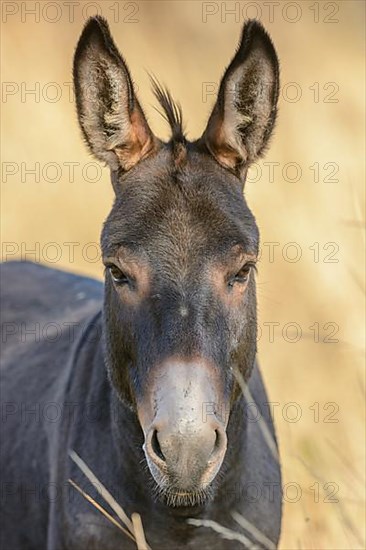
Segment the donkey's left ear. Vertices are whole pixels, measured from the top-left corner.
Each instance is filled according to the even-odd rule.
[[[100,15],[89,19],[84,28],[75,51],[73,71],[77,110],[80,125],[87,143],[94,154],[98,159],[106,162],[112,170],[128,170],[138,162],[152,153],[158,146],[158,141],[153,134],[150,129],[135,94],[129,71],[112,38],[107,22]]]
[[[245,172],[248,165],[261,155],[268,141],[273,129],[276,117],[279,88],[279,65],[277,55],[271,40],[259,21],[251,20],[245,24],[237,52],[225,73],[220,85],[217,100],[202,139],[209,150],[219,163],[240,176]]]

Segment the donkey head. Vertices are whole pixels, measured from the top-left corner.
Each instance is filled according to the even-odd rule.
[[[154,136],[136,97],[128,68],[113,41],[106,21],[95,16],[87,22],[76,50],[74,62],[74,78],[79,122],[86,141],[96,157],[109,165],[116,198],[103,229],[101,243],[105,270],[105,298],[104,317],[106,360],[111,382],[120,399],[135,411],[144,435],[144,452],[152,475],[169,504],[182,505],[200,503],[209,495],[212,483],[222,464],[226,452],[228,415],[219,412],[229,410],[240,395],[235,376],[236,368],[248,379],[255,359],[256,347],[256,298],[254,272],[258,252],[259,236],[255,220],[243,197],[243,187],[248,167],[264,150],[274,126],[279,84],[277,57],[271,40],[257,21],[246,22],[238,49],[221,82],[217,100],[202,137],[194,142],[188,142],[183,134],[181,112],[168,92],[154,82],[154,90],[172,130],[172,139],[165,144]]]

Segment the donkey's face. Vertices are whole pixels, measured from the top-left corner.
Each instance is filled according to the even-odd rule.
[[[239,394],[235,376],[236,369],[248,380],[254,361],[256,349],[256,305],[254,271],[258,249],[258,229],[242,193],[247,167],[264,149],[274,125],[278,92],[278,62],[272,43],[259,23],[253,21],[246,24],[238,51],[222,80],[217,101],[203,136],[195,143],[188,143],[183,135],[180,110],[172,101],[169,94],[154,84],[156,94],[172,128],[172,140],[165,145],[152,134],[134,92],[129,72],[112,39],[106,22],[98,17],[87,22],[75,53],[74,74],[79,120],[85,137],[93,153],[110,165],[116,200],[102,232],[102,249],[106,272],[105,297],[105,332],[107,363],[112,383],[120,398],[136,411],[145,437],[144,450],[150,470],[162,494],[174,505],[197,504],[210,494],[210,487],[223,462],[227,443],[226,428],[231,406]]]

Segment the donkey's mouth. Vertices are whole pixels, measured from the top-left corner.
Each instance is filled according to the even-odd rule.
[[[189,508],[201,506],[212,500],[214,496],[214,489],[210,484],[208,487],[190,491],[182,491],[178,489],[170,488],[165,488],[158,487],[156,493],[157,499],[170,507],[179,508]]]
[[[213,499],[215,491],[215,478],[205,481],[191,478],[189,485],[185,479],[179,479],[176,473],[172,474],[165,468],[162,470],[152,463],[148,457],[147,462],[153,480],[154,488],[153,492],[156,500],[160,501],[171,507],[193,507],[203,505]]]

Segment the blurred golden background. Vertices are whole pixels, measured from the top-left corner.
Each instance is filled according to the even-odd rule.
[[[258,17],[272,36],[280,58],[282,90],[277,130],[267,157],[252,169],[244,192],[261,228],[262,254],[258,275],[260,340],[258,354],[274,411],[282,459],[285,491],[281,549],[365,549],[364,506],[365,443],[364,434],[364,244],[363,238],[364,124],[364,1],[312,2],[217,2],[184,1],[98,2],[2,2],[2,192],[2,259],[26,258],[99,278],[103,275],[97,247],[101,225],[111,206],[113,194],[108,171],[88,155],[78,128],[71,85],[72,55],[86,17],[99,12],[108,19],[116,42],[130,68],[152,127],[159,137],[167,138],[168,128],[155,110],[147,70],[153,73],[169,87],[174,97],[182,104],[189,138],[194,139],[202,133],[212,106],[218,83],[237,46],[244,18]]]

